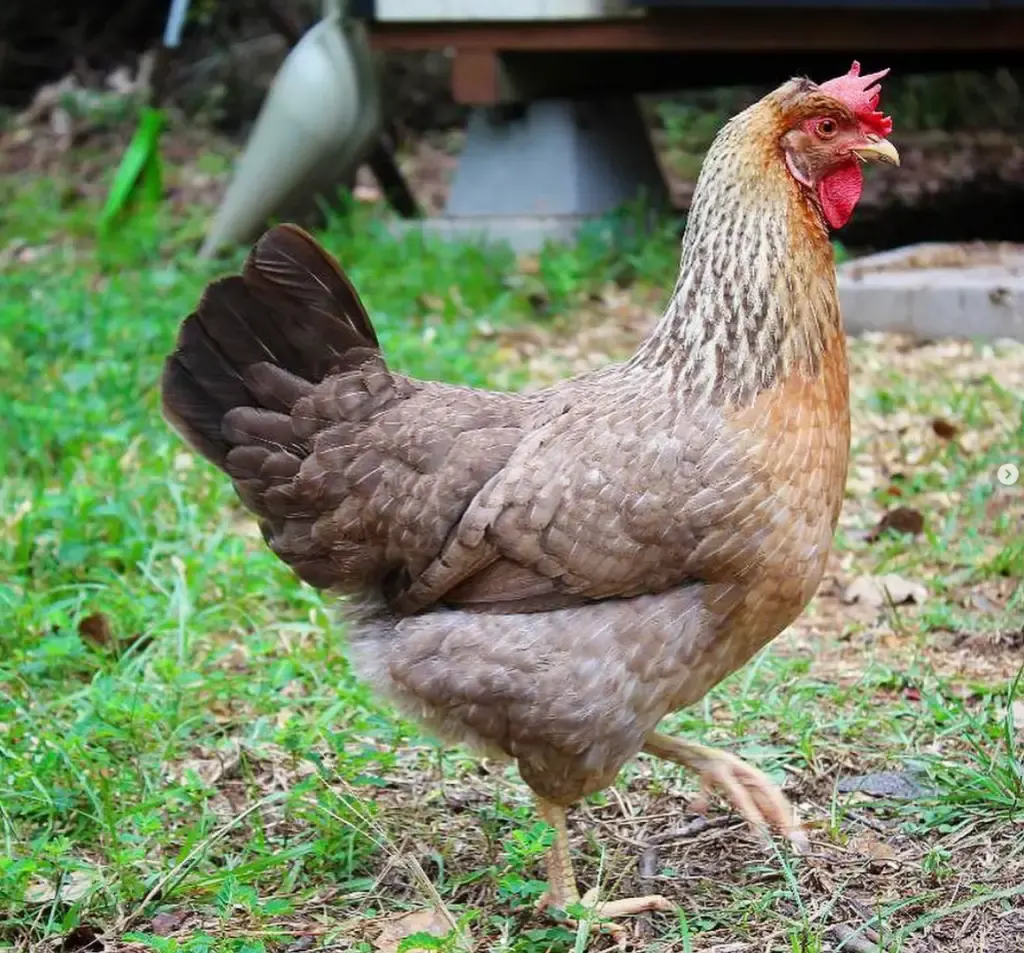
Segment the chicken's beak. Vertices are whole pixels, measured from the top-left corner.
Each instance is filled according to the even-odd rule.
[[[855,147],[850,150],[859,158],[865,161],[876,161],[883,162],[897,166],[901,165],[898,151],[889,140],[873,137],[867,143]]]

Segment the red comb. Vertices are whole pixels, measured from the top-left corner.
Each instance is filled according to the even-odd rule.
[[[888,74],[888,69],[864,76],[860,76],[860,65],[858,61],[854,61],[848,73],[819,85],[819,89],[847,105],[864,124],[870,126],[873,132],[883,137],[888,136],[892,130],[892,120],[877,109],[880,97],[880,80]]]

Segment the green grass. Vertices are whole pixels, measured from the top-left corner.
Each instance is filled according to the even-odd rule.
[[[111,932],[110,949],[235,953],[308,948],[370,950],[385,918],[439,903],[489,948],[527,953],[581,949],[581,934],[531,914],[550,832],[534,818],[515,775],[439,747],[396,718],[353,679],[322,597],[297,582],[254,536],[225,479],[186,450],[158,415],[158,375],[178,326],[209,279],[226,268],[193,257],[203,209],[177,219],[139,218],[102,249],[90,237],[95,208],[69,201],[66,185],[47,180],[19,182],[0,195],[0,252],[10,255],[0,274],[0,446],[4,455],[0,510],[0,946],[35,949],[48,938]],[[982,905],[996,913],[1022,900],[978,859],[993,855],[1019,870],[1024,794],[1006,676],[972,683],[938,670],[929,641],[938,632],[1007,632],[1024,621],[1019,587],[982,623],[961,603],[965,587],[1020,579],[1020,540],[1002,540],[1020,509],[992,512],[994,463],[1019,451],[1024,430],[1019,397],[993,379],[962,387],[881,367],[857,406],[882,422],[858,430],[858,454],[908,455],[885,421],[943,415],[982,437],[971,454],[944,447],[903,481],[901,503],[928,508],[927,537],[859,543],[848,526],[839,542],[856,570],[900,572],[925,579],[933,597],[925,606],[853,619],[821,632],[826,647],[846,637],[857,662],[848,678],[799,643],[759,657],[671,728],[730,748],[794,784],[823,851],[856,859],[850,838],[866,829],[897,846],[900,870],[798,859],[762,849],[742,825],[659,848],[656,887],[681,901],[681,916],[653,920],[649,949],[688,950],[727,940],[804,953],[825,948],[833,925],[854,912],[897,949]],[[643,293],[671,286],[678,251],[670,222],[651,239],[613,223],[596,227],[576,249],[549,249],[536,268],[521,272],[508,252],[390,237],[372,213],[337,214],[320,237],[342,260],[363,295],[393,365],[414,375],[482,385],[527,383],[527,368],[508,365],[502,330],[527,324],[549,335],[552,349],[573,332],[572,318],[608,280]],[[616,791],[591,798],[577,826],[581,875],[614,891],[633,880],[638,844],[683,822],[693,779],[644,760],[626,771]],[[859,804],[833,790],[838,774],[918,766],[934,791],[911,804]],[[887,499],[882,485],[852,502],[854,518]],[[877,643],[903,638],[898,653]]]

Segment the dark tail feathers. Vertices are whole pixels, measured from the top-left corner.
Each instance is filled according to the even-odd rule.
[[[353,286],[336,263],[313,238],[295,225],[279,225],[267,231],[253,248],[240,274],[220,279],[208,286],[197,308],[182,324],[174,352],[166,359],[162,380],[162,403],[165,416],[195,449],[222,468],[229,450],[237,443],[227,440],[223,418],[232,410],[243,406],[271,412],[269,418],[289,411],[296,400],[328,375],[356,367],[379,350],[377,336]],[[282,432],[281,440],[294,439]]]

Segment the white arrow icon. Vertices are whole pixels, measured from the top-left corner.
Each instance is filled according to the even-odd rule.
[[[1020,473],[1018,467],[1011,463],[1003,463],[997,470],[996,476],[998,480],[1002,485],[1007,487],[1015,485],[1019,478]]]

